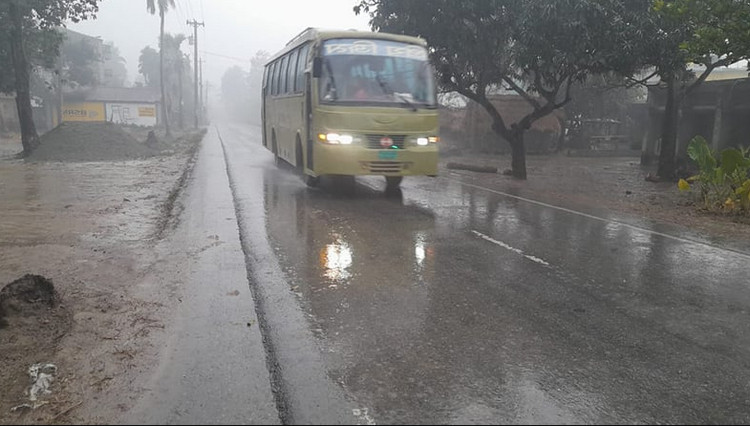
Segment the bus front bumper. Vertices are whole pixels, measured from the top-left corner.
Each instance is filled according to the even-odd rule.
[[[353,146],[316,144],[313,156],[313,174],[318,175],[372,175],[395,176],[412,176],[423,175],[434,176],[438,174],[438,150],[436,146],[410,148],[406,149],[371,149]]]

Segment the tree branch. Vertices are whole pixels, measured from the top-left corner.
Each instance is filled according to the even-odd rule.
[[[488,112],[493,121],[493,130],[500,133],[504,138],[510,140],[510,132],[504,120],[495,107],[485,95],[481,95],[461,87],[455,86],[454,88],[457,92],[479,104]]]
[[[553,94],[551,91],[546,90],[541,80],[541,73],[536,70],[534,72],[534,89],[543,97],[548,101]]]
[[[706,64],[706,68],[700,76],[692,83],[686,88],[681,96],[682,99],[692,92],[707,79],[708,76],[717,68],[723,66],[728,66],[733,62],[730,58],[726,58],[711,64]]]
[[[621,86],[626,88],[630,88],[634,87],[638,85],[642,85],[647,86],[647,81],[654,77],[658,75],[659,72],[658,69],[646,77],[641,79],[635,79],[631,76],[627,76],[624,78],[630,82],[626,84]],[[621,85],[616,85],[619,86]]]
[[[530,95],[522,88],[517,84],[508,76],[504,76],[503,81],[505,82],[515,91],[536,109],[540,109],[542,107],[540,103]]]

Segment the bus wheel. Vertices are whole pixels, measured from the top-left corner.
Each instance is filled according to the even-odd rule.
[[[303,175],[304,175],[304,161],[301,142],[297,136],[296,143],[295,155],[296,163],[296,168],[299,173]]]
[[[389,189],[393,188],[397,188],[401,183],[403,179],[403,176],[386,176],[386,187]]]

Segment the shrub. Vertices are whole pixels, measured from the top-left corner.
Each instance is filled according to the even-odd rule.
[[[729,213],[750,214],[750,149],[740,148],[729,148],[718,153],[711,150],[703,137],[697,136],[691,140],[688,149],[688,156],[699,166],[699,173],[687,179],[681,179],[678,184],[678,188],[683,191],[688,191],[692,189],[691,182],[698,186],[701,199],[706,209],[723,211]]]

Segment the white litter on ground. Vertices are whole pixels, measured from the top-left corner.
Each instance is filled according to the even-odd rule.
[[[26,392],[31,403],[25,403],[11,408],[12,412],[22,409],[35,409],[47,403],[47,402],[38,400],[40,396],[52,394],[50,387],[57,373],[57,369],[56,365],[49,363],[40,363],[29,366],[28,373],[32,383],[30,388]]]
[[[57,373],[57,367],[53,364],[48,363],[46,364],[34,364],[29,369],[29,375],[32,381],[32,386],[28,392],[30,401],[36,401],[40,395],[47,395],[53,393],[49,389],[54,379],[54,377]]]

